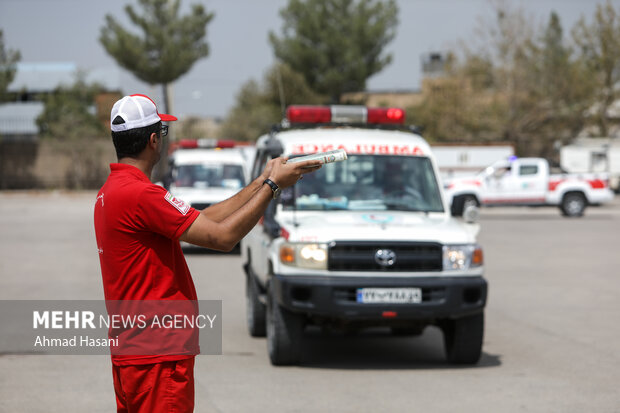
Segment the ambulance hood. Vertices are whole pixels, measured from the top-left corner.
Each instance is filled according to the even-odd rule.
[[[442,213],[433,213],[390,211],[287,211],[281,214],[280,223],[291,242],[328,242],[341,240],[356,241],[408,241],[412,240],[456,244],[474,243],[479,226],[475,224],[467,224],[463,221]]]

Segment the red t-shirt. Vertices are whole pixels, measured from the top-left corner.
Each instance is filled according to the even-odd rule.
[[[197,300],[195,288],[178,239],[194,221],[200,213],[183,202],[176,199],[162,187],[151,183],[147,176],[134,166],[123,164],[111,164],[111,173],[97,196],[94,213],[95,232],[101,267],[104,291],[106,301],[113,300]],[[147,364],[188,358],[193,356],[176,354],[152,356],[112,356],[113,363],[119,365]],[[189,341],[196,338],[189,335],[185,339]]]

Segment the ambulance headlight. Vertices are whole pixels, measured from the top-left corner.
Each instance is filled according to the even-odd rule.
[[[443,246],[443,271],[453,271],[466,270],[472,268],[483,266],[483,256],[482,249],[479,245],[447,245]]]
[[[309,243],[284,243],[280,248],[280,260],[282,264],[294,266],[302,268],[317,269],[327,269],[327,244]]]

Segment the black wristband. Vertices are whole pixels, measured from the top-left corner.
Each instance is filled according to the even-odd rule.
[[[269,185],[273,193],[273,199],[275,199],[279,196],[281,191],[278,185],[271,180],[269,179],[265,179],[263,183]]]

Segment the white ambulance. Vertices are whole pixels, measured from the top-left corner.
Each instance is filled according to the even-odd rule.
[[[225,200],[239,192],[247,183],[247,177],[249,172],[248,161],[245,150],[235,145],[235,141],[207,139],[181,140],[169,158],[170,165],[169,176],[165,185],[173,196],[184,201],[196,209],[202,210],[215,203]],[[190,244],[182,243],[184,248],[188,248]]]
[[[558,206],[563,215],[569,217],[582,217],[587,205],[597,205],[613,201],[614,195],[609,186],[608,175],[603,173],[561,174],[551,174],[547,160],[540,158],[519,158],[512,156],[507,159],[499,160],[475,175],[445,180],[444,187],[453,215],[460,215],[468,205],[485,206]]]
[[[241,252],[246,274],[247,320],[251,336],[267,336],[269,357],[273,365],[295,364],[300,361],[305,326],[340,328],[348,331],[378,326],[387,327],[395,334],[421,334],[426,326],[435,325],[443,330],[447,357],[452,363],[476,363],[481,355],[487,283],[483,276],[483,251],[476,241],[477,224],[452,217],[444,198],[436,164],[428,144],[412,129],[404,126],[404,111],[397,108],[370,108],[355,106],[291,106],[282,125],[257,141],[252,177],[257,177],[269,159],[281,155],[290,157],[338,149],[346,150],[349,160],[325,165],[317,172],[306,175],[293,187],[282,192],[281,197],[271,204],[260,223],[241,242]]]

